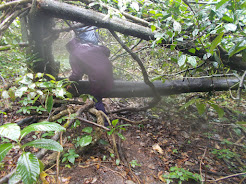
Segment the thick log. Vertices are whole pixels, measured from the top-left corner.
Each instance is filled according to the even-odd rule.
[[[46,0],[38,0],[38,7],[44,14],[63,19],[71,20],[95,26],[114,30],[123,34],[129,35],[147,40],[154,39],[155,32],[152,32],[149,28],[130,22],[126,20],[115,17],[110,18],[110,17],[102,13],[97,12],[92,10],[74,6],[56,1]]]
[[[185,93],[200,92],[221,91],[225,91],[231,89],[238,89],[236,84],[240,82],[237,78],[214,77],[212,78],[191,78],[176,80],[167,80],[163,83],[162,81],[155,81],[154,84],[157,90],[161,96],[165,96],[169,95]],[[104,97],[117,97],[121,98],[138,97],[152,97],[153,93],[149,86],[142,82],[115,81],[114,86],[110,93],[104,95]],[[71,93],[77,96],[90,93],[90,85],[88,81],[79,81],[77,87],[78,94],[72,90]]]

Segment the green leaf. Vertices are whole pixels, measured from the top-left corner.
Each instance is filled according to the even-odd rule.
[[[8,91],[4,90],[2,93],[2,94],[3,99],[7,99],[10,98],[9,93],[8,95]]]
[[[57,142],[53,140],[49,139],[37,139],[39,140],[35,140],[31,142],[29,142],[23,145],[21,148],[25,148],[27,146],[32,146],[36,148],[42,148],[55,151],[61,152],[63,149],[63,147]]]
[[[22,179],[23,183],[27,184],[31,184],[36,183],[37,178],[40,173],[39,162],[36,156],[32,154],[29,152],[24,152],[19,158],[17,164],[17,173],[20,174]]]
[[[17,142],[18,138],[19,140],[20,134],[20,127],[15,123],[7,123],[9,124],[5,124],[1,126],[0,127],[0,136],[2,136],[15,141]]]
[[[44,74],[42,73],[37,73],[35,76],[35,78],[39,78],[43,77]]]
[[[73,155],[70,155],[67,157],[69,162],[73,164],[74,164],[75,158]]]
[[[222,118],[224,115],[224,110],[217,105],[212,103],[209,103],[212,108],[213,106],[213,108],[218,114],[219,118]]]
[[[86,128],[82,129],[82,132],[91,133],[93,129],[92,127],[84,127]]]
[[[221,40],[223,36],[224,32],[222,32],[212,41],[211,45],[209,53],[210,52],[212,55],[213,53],[213,51],[221,41]]]
[[[155,25],[151,25],[151,29],[153,33],[156,29],[156,26]]]
[[[8,184],[15,184],[20,183],[21,179],[21,175],[19,175],[16,171],[10,178],[8,182]]]
[[[1,144],[0,147],[0,163],[7,154],[10,149],[14,147],[13,146],[11,143],[4,143],[6,144]]]
[[[197,65],[196,58],[193,56],[189,56],[187,62],[189,63],[194,67],[198,66]]]
[[[53,107],[53,96],[51,95],[49,95],[46,101],[46,105],[45,103],[47,111],[50,113]]]
[[[175,32],[176,30],[179,34],[181,31],[181,24],[179,22],[175,21],[173,23],[173,28]]]
[[[218,9],[224,4],[228,1],[230,0],[222,0],[216,4],[216,9]]]
[[[246,40],[242,40],[244,41],[238,43],[231,48],[228,52],[229,56],[230,57],[239,52],[245,49],[246,49]]]
[[[186,55],[181,55],[178,60],[178,63],[179,67],[183,66],[185,63],[186,59]]]
[[[15,95],[16,97],[20,97],[21,98],[23,94],[27,91],[28,88],[26,87],[22,87],[18,88],[15,92]]]
[[[119,120],[120,119],[116,119],[112,121],[112,124],[114,127],[118,124]]]
[[[87,135],[83,137],[79,140],[79,145],[82,147],[89,145],[92,141],[92,136],[88,135]]]
[[[241,122],[236,122],[236,124],[245,125],[246,123],[245,121],[239,121]]]
[[[152,78],[151,81],[152,82],[158,80],[159,80],[164,77],[162,76],[164,75],[159,75],[157,76]]]
[[[200,115],[204,114],[204,113],[206,109],[206,105],[204,103],[198,102],[197,101],[196,105],[198,112]]]
[[[224,26],[227,32],[228,31],[236,31],[237,27],[237,25],[230,23],[226,24]]]
[[[116,165],[118,166],[120,164],[120,160],[118,159],[116,159]]]
[[[150,10],[149,13],[154,14],[156,14],[156,11],[154,10]]]
[[[32,124],[28,126],[21,131],[21,139],[25,136],[31,132],[36,131],[57,131],[57,132],[61,131],[65,131],[65,128],[58,124],[53,122],[43,121],[44,122],[36,123]]]
[[[195,48],[192,48],[188,50],[189,52],[195,54],[196,50]]]
[[[195,103],[197,100],[198,99],[194,98],[192,99],[182,106],[179,110],[182,110],[187,108],[191,105]]]
[[[118,136],[123,140],[125,140],[125,138],[121,133],[117,133]]]
[[[54,92],[56,96],[56,97],[60,98],[64,98],[64,95],[67,93],[65,89],[61,87],[56,87],[56,88]]]
[[[49,77],[51,78],[49,79],[51,79],[55,81],[56,81],[56,78],[53,76],[49,74],[44,74]]]

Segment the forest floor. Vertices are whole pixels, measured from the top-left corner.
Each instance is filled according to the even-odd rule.
[[[184,104],[187,97],[182,96],[164,97],[159,105],[153,109],[145,112],[130,113],[118,115],[132,121],[119,120],[119,124],[132,124],[126,130],[121,132],[126,140],[116,139],[121,162],[117,163],[116,156],[111,154],[103,143],[108,140],[105,132],[102,137],[102,144],[99,143],[77,157],[74,164],[68,162],[60,163],[60,169],[59,174],[61,183],[78,184],[132,184],[136,183],[145,184],[156,184],[167,183],[172,179],[174,184],[180,181],[186,181],[182,183],[202,183],[194,180],[198,177],[205,183],[246,183],[246,175],[239,175],[246,170],[246,138],[245,127],[236,125],[236,122],[246,122],[246,106],[244,104],[237,108],[233,101],[232,104],[226,104],[231,108],[224,108],[225,115],[219,119],[216,112],[211,109],[207,110],[206,115],[199,115],[195,106],[191,106],[185,110],[180,111],[181,104]],[[121,100],[117,99],[109,100],[104,101],[111,112],[120,106],[143,105],[140,99]],[[15,162],[17,153],[11,152],[0,169],[0,177],[5,175],[14,167],[7,164]],[[55,164],[45,168],[46,177],[42,179],[43,183],[55,183],[55,177],[57,170]],[[70,129],[62,136],[67,139],[70,136],[78,135],[83,127],[79,124],[76,128]],[[72,142],[68,141],[62,146],[69,148],[75,148]],[[238,111],[245,112],[237,115]]]

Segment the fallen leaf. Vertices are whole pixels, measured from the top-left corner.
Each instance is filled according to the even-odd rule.
[[[153,150],[154,150],[161,154],[164,154],[163,149],[158,145],[160,144],[155,143],[157,144],[155,144],[152,146]]]
[[[162,177],[163,173],[163,171],[159,171],[161,172],[158,172],[158,177],[161,181],[166,182],[166,180]]]

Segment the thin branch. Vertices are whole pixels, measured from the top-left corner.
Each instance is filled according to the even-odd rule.
[[[19,0],[15,1],[12,1],[2,5],[0,5],[0,11],[3,10],[5,10],[11,7],[20,5],[30,3],[33,1],[31,0]]]
[[[113,30],[110,30],[111,33],[114,37],[119,43],[132,57],[137,62],[141,69],[143,76],[145,84],[149,86],[152,90],[154,94],[154,99],[150,102],[148,106],[136,109],[136,111],[143,111],[153,107],[159,102],[161,98],[155,87],[153,83],[149,80],[147,72],[141,60],[137,55],[138,54],[133,53],[122,41]]]
[[[6,84],[6,81],[5,80],[0,73],[0,78],[1,78],[3,82],[3,86],[7,85]]]
[[[202,156],[202,157],[200,161],[200,174],[202,181],[203,179],[202,172],[202,168],[203,160],[206,154],[207,148],[206,148],[203,155]],[[205,177],[205,184],[206,182],[206,175]]]
[[[240,105],[241,99],[241,94],[242,90],[244,87],[244,81],[246,77],[246,71],[245,71],[240,81],[237,95],[238,103],[238,107]]]
[[[0,39],[6,29],[9,27],[16,18],[17,17],[24,12],[29,11],[30,9],[30,7],[26,7],[28,8],[24,8],[23,10],[19,10],[15,11],[7,18],[0,24]]]
[[[216,182],[227,179],[233,177],[241,176],[242,175],[246,175],[246,172],[242,173],[239,173],[227,176],[220,178],[219,178],[215,180],[208,180],[206,181],[212,182]]]
[[[102,125],[96,123],[88,120],[80,117],[77,117],[75,118],[81,121],[86,123],[91,124],[98,127],[106,130],[109,131],[110,129]]]
[[[96,6],[94,5],[99,5],[103,7],[104,8],[105,8],[109,11],[111,10],[120,14],[121,14],[127,18],[127,19],[139,24],[141,24],[141,25],[150,27],[151,26],[150,22],[147,21],[132,15],[123,11],[121,11],[115,8],[111,7],[106,4],[102,3],[102,2],[101,0],[99,4],[98,2],[91,0],[79,0],[82,2],[90,6],[91,7]]]

